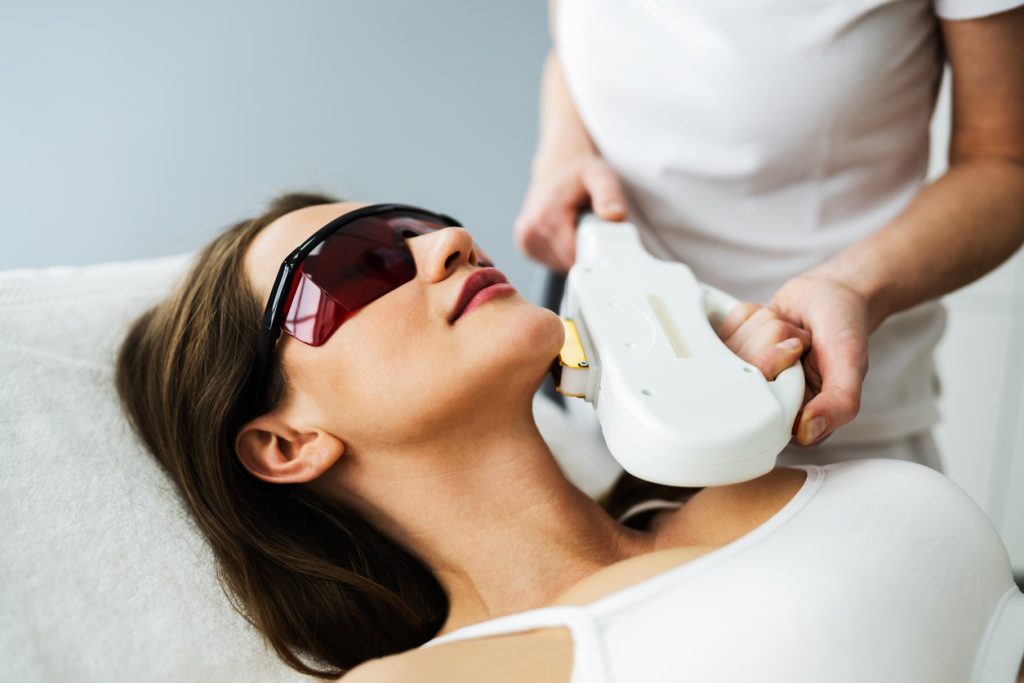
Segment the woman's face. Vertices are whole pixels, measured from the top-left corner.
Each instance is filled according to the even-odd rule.
[[[283,363],[288,389],[283,410],[311,426],[329,431],[346,443],[346,450],[399,446],[460,429],[470,420],[483,420],[517,404],[529,406],[530,397],[562,345],[563,329],[557,315],[529,303],[511,288],[466,309],[454,322],[449,322],[467,277],[478,269],[472,237],[464,228],[449,228],[406,240],[418,270],[414,279],[364,307],[343,323],[322,346],[313,348],[283,333],[274,351]],[[329,221],[363,206],[354,202],[307,207],[283,216],[259,233],[246,255],[246,273],[262,305],[266,300],[282,260],[299,244]]]

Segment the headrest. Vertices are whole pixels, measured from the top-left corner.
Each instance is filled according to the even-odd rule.
[[[0,463],[0,518],[3,522],[3,541],[0,545],[0,680],[157,680],[278,681],[307,680],[280,662],[259,635],[231,606],[217,582],[212,555],[163,472],[133,433],[121,411],[113,383],[114,357],[131,320],[167,293],[188,264],[187,255],[160,259],[82,267],[0,272]]]

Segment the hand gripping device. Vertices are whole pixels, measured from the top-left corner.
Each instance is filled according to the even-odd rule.
[[[766,381],[760,370],[735,356],[714,332],[737,300],[697,280],[689,267],[681,263],[656,260],[643,249],[636,228],[628,223],[608,223],[589,213],[578,224],[577,261],[568,274],[563,311],[566,339],[553,371],[558,392],[584,399],[595,407],[610,452],[626,471],[645,480],[675,486],[712,486],[750,480],[771,470],[778,454],[790,440],[791,429],[804,395],[804,374],[799,362],[780,373],[774,381]]]

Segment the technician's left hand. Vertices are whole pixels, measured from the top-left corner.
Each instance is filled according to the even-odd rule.
[[[773,308],[746,302],[735,305],[715,331],[730,350],[745,361],[759,368],[766,379],[771,382],[784,370],[796,363],[807,349],[811,347],[811,334],[785,318]]]
[[[808,330],[814,339],[809,352],[802,362],[807,385],[803,410],[797,419],[796,441],[805,446],[819,444],[841,426],[853,420],[859,411],[862,385],[868,369],[868,339],[871,329],[867,302],[861,295],[839,282],[824,276],[804,275],[788,281],[775,295],[769,305],[791,322]]]

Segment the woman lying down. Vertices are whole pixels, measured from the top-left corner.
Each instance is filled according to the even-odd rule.
[[[299,671],[363,682],[815,681],[967,681],[985,671],[1000,671],[1008,682],[1017,673],[1024,636],[1004,640],[1015,653],[989,646],[1019,605],[1004,547],[984,516],[962,492],[935,471],[901,462],[864,461],[834,466],[779,469],[748,483],[701,490],[676,509],[663,510],[639,524],[622,524],[563,477],[532,419],[532,398],[562,345],[560,318],[520,297],[451,218],[406,206],[363,206],[314,195],[285,195],[262,216],[233,226],[206,248],[179,289],[134,324],[119,357],[118,389],[137,430],[178,486],[216,555],[228,593],[287,663]],[[743,353],[781,371],[802,353],[778,343],[805,333],[777,322],[751,326]]]

